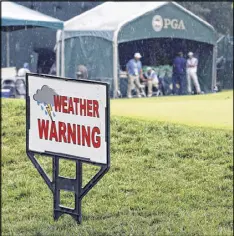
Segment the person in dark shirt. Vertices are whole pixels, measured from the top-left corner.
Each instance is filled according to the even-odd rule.
[[[173,63],[173,73],[172,77],[173,87],[173,93],[175,96],[176,92],[176,85],[179,84],[179,95],[180,95],[184,94],[183,90],[184,86],[184,84],[186,77],[186,60],[183,56],[183,53],[181,52],[180,51],[174,60]]]

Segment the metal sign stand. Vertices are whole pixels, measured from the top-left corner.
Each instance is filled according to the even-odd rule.
[[[79,80],[63,78],[59,78],[54,76],[43,75],[28,73],[26,76],[26,82],[27,86],[26,95],[26,152],[29,158],[44,180],[53,194],[54,220],[58,220],[62,214],[70,214],[79,224],[82,221],[81,204],[82,199],[97,183],[105,174],[109,170],[110,166],[110,111],[109,84],[88,80]],[[30,119],[31,119],[30,112],[30,106],[29,85],[28,81],[30,76],[44,78],[53,80],[56,79],[62,81],[76,81],[77,83],[98,84],[104,85],[106,88],[106,103],[105,122],[106,130],[105,128],[106,156],[106,160],[105,164],[93,162],[88,157],[84,158],[77,156],[73,156],[65,154],[51,152],[49,151],[45,151],[42,153],[34,150],[30,150],[29,145],[29,141]],[[66,159],[71,161],[75,161],[76,165],[76,178],[66,178],[59,175],[59,162],[61,158]],[[83,188],[82,183],[82,162],[94,165],[99,166],[100,170],[96,174]],[[43,169],[40,164],[35,157],[35,154],[51,157],[53,161],[53,167],[52,169],[53,175],[51,180]],[[75,205],[74,209],[63,206],[60,205],[60,192],[61,190],[73,192],[75,196]]]
[[[59,161],[61,157],[53,156],[53,180],[51,181],[46,173],[40,165],[32,152],[28,152],[28,156],[50,189],[53,193],[54,213],[54,220],[58,220],[62,214],[69,214],[80,224],[82,220],[81,205],[82,198],[89,192],[104,175],[109,169],[109,165],[100,165],[100,169],[96,175],[82,188],[82,161],[78,160],[74,160],[76,163],[76,178],[66,178],[59,175]],[[60,190],[70,191],[75,193],[75,209],[65,207],[60,205]]]
[[[82,180],[82,164],[80,161],[76,161],[76,178],[74,179],[65,178],[61,176],[59,176],[59,158],[54,156],[53,161],[53,173],[54,193],[53,191],[54,197],[54,219],[57,220],[64,213],[69,214],[79,223],[81,223],[82,216],[81,215],[81,200]],[[68,208],[60,206],[60,190],[64,190],[74,192],[75,194],[75,208],[73,209]]]

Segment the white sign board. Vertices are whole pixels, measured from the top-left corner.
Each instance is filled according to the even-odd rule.
[[[27,151],[37,153],[82,160],[88,162],[100,164],[109,164],[109,98],[108,94],[109,88],[108,84],[99,82],[79,80],[67,79],[50,76],[34,74],[29,73],[26,77],[27,89]]]

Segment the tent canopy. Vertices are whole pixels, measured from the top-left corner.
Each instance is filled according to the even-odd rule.
[[[195,40],[212,44],[216,44],[216,36],[214,28],[209,24],[189,11],[184,8],[180,5],[174,2],[106,2],[88,11],[65,22],[64,29],[66,32],[65,38],[69,38],[81,36],[94,36],[104,38],[110,41],[115,41],[115,35],[118,35],[118,42],[123,42],[145,38],[165,37],[169,35],[174,37]],[[174,27],[181,19],[182,20],[186,30],[178,30],[169,26],[163,28],[160,32],[154,31],[152,27],[152,18],[155,14],[159,14],[161,16],[162,23],[165,27],[165,21],[163,23],[164,18],[169,18],[170,14],[173,18],[169,20],[175,19],[179,21],[174,23]],[[138,31],[140,35],[136,35]]]
[[[43,27],[55,29],[63,29],[63,22],[59,20],[41,13],[30,9],[21,5],[17,4],[13,2],[2,2],[1,5],[1,30],[4,31],[9,31],[18,30],[26,27],[27,26],[32,27],[36,26],[37,27]]]
[[[116,96],[119,85],[119,73],[120,69],[119,64],[120,60],[119,53],[119,47],[124,43],[133,43],[140,42],[141,45],[145,44],[143,50],[139,45],[135,50],[142,52],[152,50],[154,50],[147,45],[146,41],[151,39],[155,40],[164,38],[171,39],[181,39],[181,41],[193,41],[201,52],[199,59],[204,57],[206,61],[199,64],[208,64],[200,71],[204,71],[205,75],[201,76],[203,81],[207,81],[207,87],[211,88],[212,84],[211,78],[214,78],[214,69],[215,55],[212,51],[216,44],[217,37],[214,28],[209,24],[180,5],[174,2],[106,2],[88,11],[65,22],[64,27],[64,34],[58,34],[57,41],[60,46],[59,40],[64,42],[64,54],[62,51],[61,67],[66,77],[75,77],[76,68],[78,64],[86,65],[91,79],[96,80],[106,81],[110,83],[112,91],[114,91],[113,96]],[[135,51],[132,51],[130,56],[132,56]],[[162,50],[159,46],[156,50]],[[205,47],[206,51],[200,49]],[[177,45],[172,44],[173,47]]]

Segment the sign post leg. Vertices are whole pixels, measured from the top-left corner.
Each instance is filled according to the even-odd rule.
[[[82,163],[80,161],[76,161],[76,173],[77,187],[77,191],[75,193],[75,209],[77,213],[76,219],[75,220],[79,223],[81,223],[82,219],[81,206],[81,199],[82,183]]]
[[[58,220],[59,217],[63,214],[67,214],[71,215],[80,225],[82,219],[81,212],[81,203],[82,197],[81,199],[82,185],[82,165],[81,161],[76,160],[76,178],[74,179],[67,178],[60,176],[59,175],[59,157],[54,156],[56,157],[53,157],[53,179],[54,189],[53,193],[54,203],[54,220]],[[75,196],[75,208],[73,209],[65,207],[60,205],[60,190],[63,190],[73,192]]]
[[[58,184],[57,184],[59,173],[59,158],[58,158],[54,156],[53,159],[53,178],[54,188],[53,197],[54,213],[54,220],[58,220],[59,216],[60,218],[61,212],[55,210],[58,209],[60,202],[60,192],[58,188]]]

